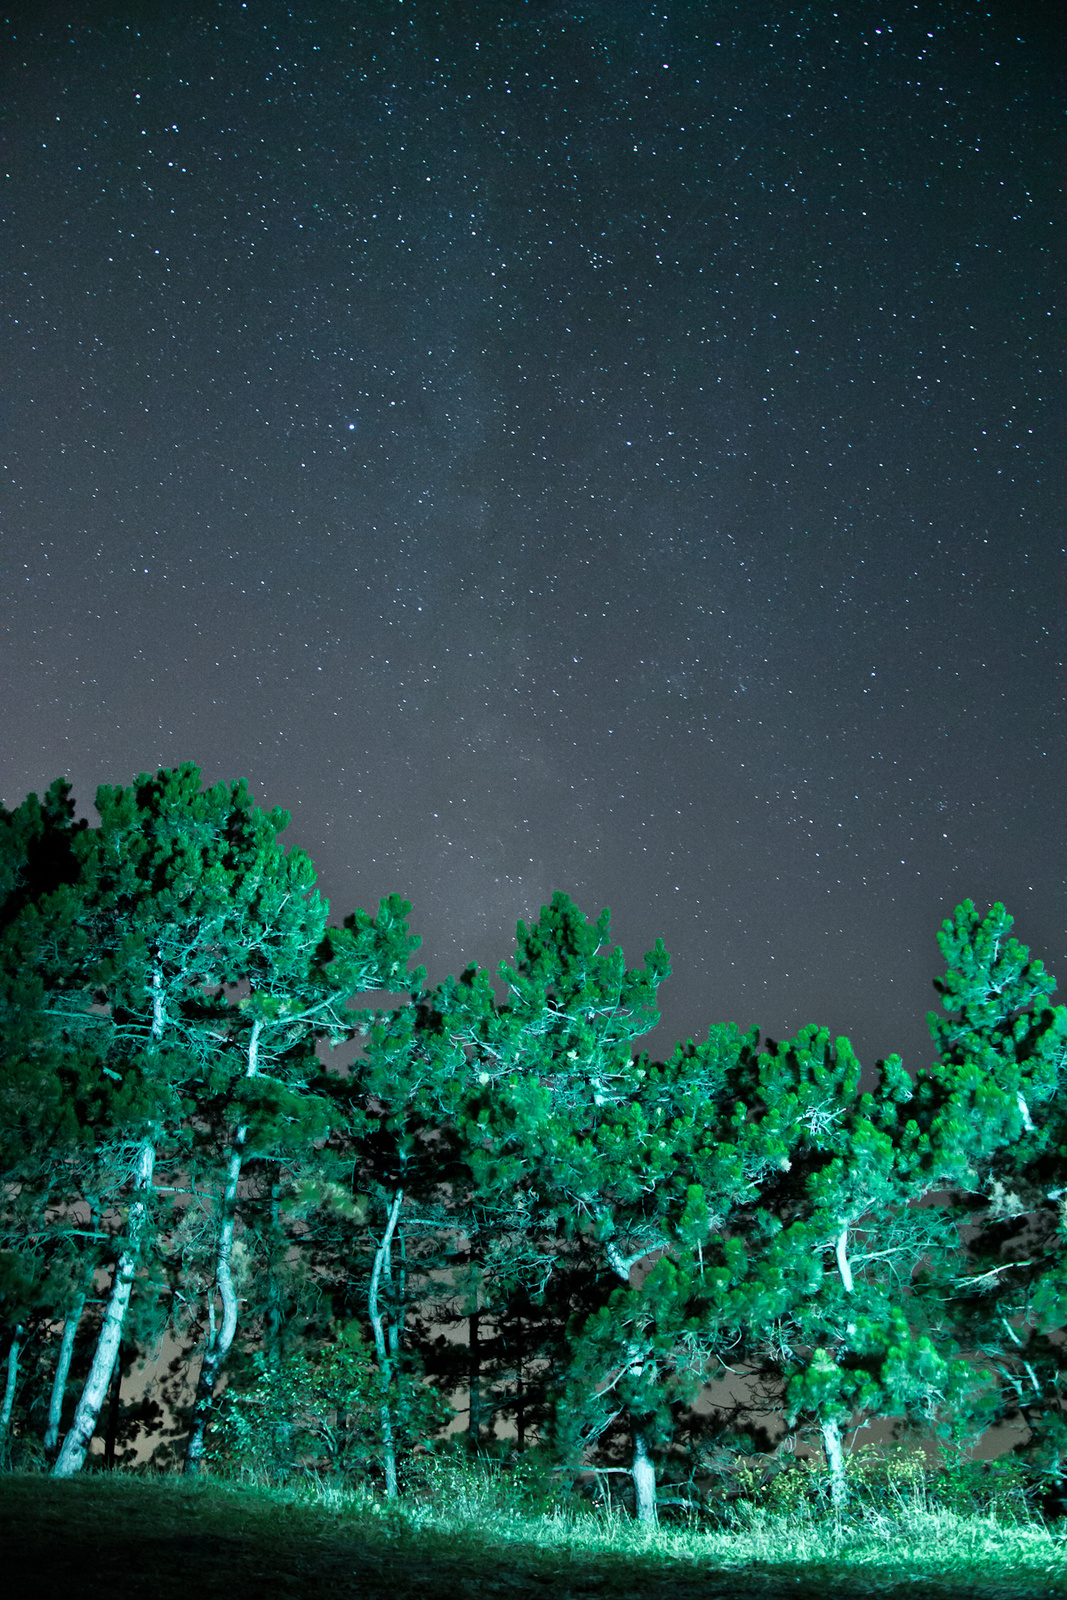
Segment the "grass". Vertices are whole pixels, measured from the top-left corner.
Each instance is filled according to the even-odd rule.
[[[271,1600],[440,1600],[598,1596],[611,1600],[703,1600],[749,1597],[909,1596],[909,1600],[1017,1600],[1067,1594],[1067,1537],[1034,1520],[963,1515],[902,1498],[892,1510],[869,1508],[848,1523],[801,1508],[788,1513],[743,1506],[726,1529],[682,1522],[646,1532],[626,1517],[559,1505],[537,1512],[518,1504],[505,1476],[443,1459],[434,1465],[419,1496],[388,1506],[369,1492],[310,1478],[284,1490],[211,1478],[199,1481],[96,1472],[63,1482],[26,1472],[0,1475],[0,1530],[5,1584],[25,1600]]]

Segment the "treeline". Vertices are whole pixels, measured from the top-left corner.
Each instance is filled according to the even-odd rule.
[[[881,1416],[928,1437],[967,1440],[998,1421],[1019,1423],[1032,1484],[1052,1498],[1065,1495],[1064,1329],[1067,1319],[1067,1009],[1047,1005],[1055,984],[1012,937],[1005,908],[961,905],[938,937],[945,960],[930,1068],[913,1080],[895,1055],[877,1063],[867,1093],[850,1042],[814,1025],[781,1042],[722,1023],[656,1062],[634,1046],[657,1022],[656,994],[670,967],[661,942],[631,969],[610,941],[608,911],[589,921],[563,893],[517,931],[515,957],[494,976],[474,966],[429,988],[398,895],[331,927],[308,856],[281,848],[286,813],[258,809],[243,782],[206,789],[189,764],[97,792],[98,827],[77,820],[66,782],[0,816],[0,1028],[2,1032],[0,1311],[7,1344],[0,1429],[7,1461],[46,1459],[60,1477],[80,1470],[122,1370],[170,1337],[196,1378],[170,1417],[145,1404],[138,1426],[190,1471],[227,1452],[281,1473],[310,1456],[398,1491],[412,1456],[442,1432],[458,1403],[471,1447],[551,1451],[563,1470],[590,1463],[631,1473],[639,1516],[654,1518],[658,1483],[702,1476],[733,1452],[772,1451],[783,1428],[822,1447],[840,1503],[848,1430]]]

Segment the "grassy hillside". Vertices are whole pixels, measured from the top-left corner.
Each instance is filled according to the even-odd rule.
[[[62,1482],[25,1473],[0,1476],[0,1530],[5,1588],[21,1600],[268,1600],[454,1600],[498,1596],[598,1596],[608,1600],[706,1600],[730,1597],[898,1596],[1012,1600],[1067,1594],[1067,1541],[1038,1524],[1001,1525],[989,1519],[904,1507],[897,1518],[871,1516],[847,1526],[755,1514],[746,1526],[722,1533],[666,1527],[648,1537],[627,1520],[557,1510],[540,1516],[509,1509],[457,1471],[438,1501],[387,1509],[368,1495],[312,1486],[285,1491],[240,1487],[215,1480],[196,1482],[95,1473]]]

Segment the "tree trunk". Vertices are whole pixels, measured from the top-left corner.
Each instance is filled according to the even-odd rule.
[[[635,1422],[633,1428],[633,1448],[632,1473],[635,1490],[637,1520],[647,1526],[654,1526],[657,1521],[656,1482],[655,1466],[649,1453],[647,1439],[639,1424]],[[628,1285],[632,1268],[641,1255],[626,1261],[622,1256],[613,1240],[609,1239],[605,1246],[607,1258],[612,1268],[621,1281]],[[635,1346],[628,1348],[628,1362],[635,1375],[640,1376],[643,1366]]]
[[[654,1526],[657,1521],[656,1475],[654,1463],[649,1454],[647,1440],[641,1428],[635,1425],[633,1433],[633,1457],[632,1474],[635,1488],[637,1521],[647,1526]]]
[[[516,1342],[517,1348],[516,1371],[516,1401],[515,1408],[516,1430],[516,1451],[521,1455],[525,1448],[525,1426],[526,1400],[524,1378],[524,1355],[525,1345],[521,1315],[516,1324]]]
[[[115,1362],[111,1386],[107,1429],[105,1434],[104,1465],[106,1470],[114,1470],[116,1463],[118,1432],[120,1416],[123,1351],[120,1343]]]
[[[216,1380],[235,1335],[237,1323],[237,1300],[231,1272],[231,1262],[236,1209],[235,1200],[243,1159],[243,1147],[248,1128],[242,1126],[237,1130],[231,1155],[223,1201],[223,1214],[216,1260],[215,1284],[222,1302],[222,1323],[216,1328],[213,1313],[210,1322],[210,1330],[198,1376],[192,1420],[183,1463],[183,1474],[196,1474],[202,1469],[206,1432],[213,1405]]]
[[[192,1419],[183,1465],[183,1474],[195,1474],[202,1470],[205,1436],[213,1405],[216,1379],[234,1338],[237,1322],[237,1303],[230,1265],[235,1221],[235,1197],[242,1164],[244,1139],[247,1132],[246,1126],[238,1130],[228,1172],[216,1265],[215,1284],[222,1302],[223,1316],[221,1324],[216,1329],[212,1315],[211,1328],[199,1372]]]
[[[831,1497],[835,1510],[840,1511],[844,1510],[848,1499],[844,1455],[841,1438],[840,1424],[836,1421],[823,1421],[820,1425],[823,1444],[831,1479]]]
[[[481,1385],[479,1337],[480,1313],[476,1310],[470,1314],[468,1321],[469,1333],[469,1367],[468,1382],[469,1404],[468,1450],[476,1454],[480,1444],[481,1422]]]
[[[47,1460],[53,1461],[57,1452],[64,1397],[75,1341],[83,1310],[86,1296],[82,1293],[73,1303],[67,1312],[50,1397],[47,1428],[44,1436],[43,1447]]]
[[[375,1254],[368,1299],[369,1314],[374,1334],[381,1385],[380,1413],[386,1497],[393,1500],[397,1494],[396,1454],[389,1395],[393,1374],[393,1365],[379,1302],[379,1289],[382,1278],[391,1279],[391,1243],[398,1219],[403,1197],[403,1190],[397,1190],[391,1205],[383,1238]]]
[[[279,1218],[280,1181],[276,1178],[270,1188],[270,1227],[264,1336],[265,1353],[268,1370],[274,1380],[279,1377],[283,1361],[283,1337],[285,1325],[285,1303],[283,1291],[276,1268],[279,1240],[281,1236]],[[282,1415],[278,1420],[272,1432],[272,1448],[275,1470],[279,1472],[283,1482],[287,1480],[292,1458],[292,1418]]]
[[[72,1425],[65,1438],[53,1468],[53,1476],[68,1477],[81,1469],[106,1395],[117,1356],[139,1256],[142,1237],[148,1217],[147,1201],[142,1197],[151,1190],[156,1154],[154,1142],[146,1138],[140,1146],[135,1164],[134,1197],[130,1206],[126,1245],[119,1257],[92,1364],[76,1409]]]
[[[221,1324],[216,1328],[212,1325],[199,1372],[191,1425],[183,1465],[183,1475],[196,1475],[202,1470],[206,1432],[213,1406],[216,1380],[234,1339],[237,1323],[237,1299],[232,1277],[231,1264],[237,1205],[237,1192],[243,1164],[247,1124],[235,1129],[222,1204],[222,1214],[216,1260],[215,1284],[222,1302],[223,1315]],[[246,1077],[256,1076],[258,1070],[258,1045],[262,1022],[258,1019],[254,1022],[250,1039]]]
[[[9,1431],[17,1383],[19,1361],[24,1333],[23,1325],[17,1325],[14,1330],[6,1365],[7,1369],[3,1400],[0,1410],[0,1448],[5,1447]]]
[[[847,1252],[848,1240],[848,1227],[843,1227],[836,1240],[835,1250],[839,1273],[845,1292],[852,1295],[854,1287],[853,1275]]]

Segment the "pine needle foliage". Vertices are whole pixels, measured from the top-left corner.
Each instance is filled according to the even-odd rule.
[[[605,910],[590,918],[563,892],[518,926],[512,959],[427,984],[399,893],[332,924],[309,857],[280,845],[287,814],[258,807],[244,781],[209,786],[191,763],[97,791],[98,824],[79,823],[65,782],[0,817],[0,1364],[0,1448],[12,1464],[38,1453],[69,1475],[134,1424],[120,1393],[125,1374],[165,1337],[173,1343],[169,1433],[184,1435],[186,1461],[296,1481],[310,1472],[401,1504],[448,1472],[440,1435],[460,1425],[471,1463],[517,1455],[564,1484],[599,1484],[604,1510],[625,1504],[650,1537],[658,1519],[715,1514],[740,1529],[779,1515],[888,1518],[892,1496],[875,1505],[855,1442],[874,1420],[956,1464],[992,1423],[1014,1428],[1018,1493],[1050,1519],[1067,1514],[1067,1008],[1052,1006],[1053,980],[1015,937],[1006,909],[962,903],[941,929],[940,1011],[929,1016],[935,1059],[916,1077],[893,1055],[865,1072],[848,1040],[815,1023],[780,1041],[721,1022],[656,1061],[640,1051],[671,963],[661,941],[629,966]],[[962,1515],[943,1481],[911,1514]],[[197,1390],[178,1388],[191,1357]]]

